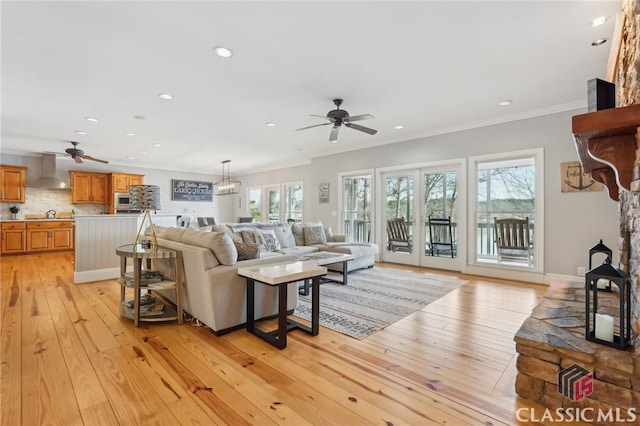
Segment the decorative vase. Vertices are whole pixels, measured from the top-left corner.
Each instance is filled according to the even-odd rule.
[[[12,213],[12,220],[17,220],[17,213]]]

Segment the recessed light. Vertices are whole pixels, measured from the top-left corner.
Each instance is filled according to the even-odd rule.
[[[81,135],[86,135],[87,133],[88,132],[77,130],[76,129],[75,133]]]
[[[598,26],[602,25],[608,21],[608,17],[606,16],[603,16],[596,18],[591,21],[591,26],[595,27]]]
[[[265,125],[269,127],[275,127],[276,125],[276,123],[272,122],[266,122]]]
[[[403,125],[397,125],[393,127],[397,130],[401,130],[405,128],[405,126]]]
[[[147,154],[147,152],[145,151],[140,151],[137,153],[142,154]]]
[[[214,53],[219,56],[223,58],[228,58],[232,56],[233,52],[228,48],[222,46],[218,46],[213,49]]]
[[[153,143],[152,146],[156,147],[160,147],[163,146],[159,143]]]
[[[333,140],[335,141],[331,141],[331,143],[336,144],[338,143],[338,140]]]
[[[512,101],[510,100],[503,100],[498,103],[498,106],[508,106],[512,104]]]
[[[126,136],[134,136],[137,134],[130,132],[123,134]]]
[[[85,120],[88,121],[93,122],[97,122],[100,121],[96,118],[90,117],[86,117]]]
[[[139,120],[146,120],[147,118],[147,117],[140,115],[134,115],[133,118]]]
[[[127,158],[128,160],[132,160],[136,158],[132,156],[128,156]]]
[[[609,40],[606,38],[600,38],[596,40],[594,40],[591,44],[591,46],[599,46],[607,42]]]
[[[172,100],[174,99],[172,95],[166,93],[162,93],[158,95],[161,99],[166,100]]]

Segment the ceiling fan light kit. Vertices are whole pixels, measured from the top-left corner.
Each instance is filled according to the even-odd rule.
[[[375,135],[378,131],[352,122],[375,118],[370,114],[365,114],[354,116],[350,116],[346,110],[339,109],[343,101],[342,99],[333,99],[336,109],[330,111],[324,116],[312,114],[311,116],[324,118],[330,122],[328,122],[309,126],[297,129],[299,131],[321,126],[334,124],[330,133],[329,142],[337,142],[340,127],[344,124],[345,127],[366,133],[370,135]]]
[[[222,161],[223,168],[222,179],[214,183],[213,188],[213,193],[218,196],[225,195],[229,195],[238,194],[241,186],[241,182],[237,180],[232,180],[230,177],[230,173],[228,164],[231,160]],[[227,165],[226,170],[227,170],[225,175],[225,165]]]

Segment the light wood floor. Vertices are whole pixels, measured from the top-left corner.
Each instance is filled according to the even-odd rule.
[[[470,282],[421,310],[361,341],[324,328],[316,338],[299,332],[290,333],[286,350],[280,351],[241,330],[219,337],[191,324],[146,323],[138,330],[118,313],[120,287],[115,280],[73,285],[73,254],[66,254],[6,256],[1,259],[1,413],[2,425],[211,425],[215,424],[362,425],[517,425],[516,408],[532,406],[514,394],[515,366],[514,333],[546,290],[541,286],[461,275]],[[399,267],[382,263],[376,267]]]

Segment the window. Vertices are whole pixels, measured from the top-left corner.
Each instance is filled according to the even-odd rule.
[[[247,188],[248,210],[247,215],[253,217],[254,221],[262,221],[262,187],[254,187],[252,188]]]
[[[370,233],[371,229],[371,175],[365,175],[363,176],[345,176],[342,180],[342,191],[343,195],[342,204],[342,215],[344,222],[344,232],[348,241],[369,242],[371,237]]]
[[[299,223],[303,221],[303,186],[302,182],[283,184],[283,189],[284,195],[283,204],[284,220]]]
[[[247,188],[247,215],[252,217],[257,222],[276,223],[292,219],[297,222],[302,222],[303,218],[303,187],[302,182],[297,182],[282,185],[278,184]]]
[[[492,161],[477,162],[476,241],[476,257],[479,262],[498,263],[494,231],[494,220],[511,218],[516,219],[529,219],[529,227],[533,242],[536,241],[537,216],[539,192],[537,176],[540,172],[536,169],[542,165],[537,163],[537,158],[534,154],[526,157],[503,159]],[[530,259],[510,260],[508,265],[517,266],[527,266]],[[535,264],[534,258],[531,264]]]

